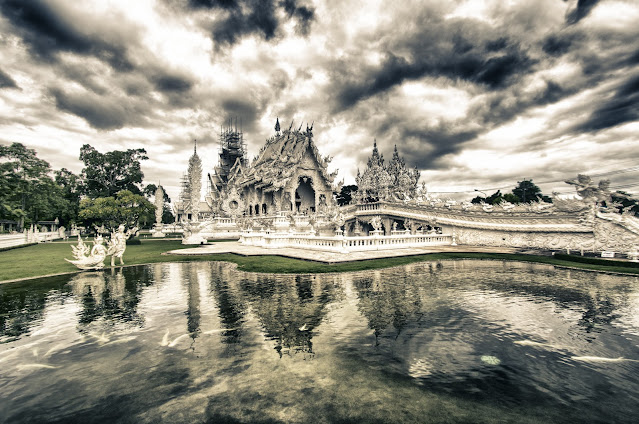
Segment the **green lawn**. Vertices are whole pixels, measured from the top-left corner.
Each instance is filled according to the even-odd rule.
[[[333,264],[329,264],[288,258],[277,256],[252,256],[248,257],[232,254],[185,256],[160,255],[166,251],[185,248],[190,248],[194,246],[183,246],[179,240],[142,240],[142,244],[128,246],[124,258],[126,265],[163,262],[206,261],[226,261],[236,263],[240,270],[256,272],[279,273],[317,273],[357,271],[403,265],[420,261],[465,258],[511,260],[540,263],[586,269],[639,274],[639,268],[632,268],[619,261],[610,261],[610,265],[590,264],[544,256],[511,254],[467,253],[442,253],[380,259]],[[77,271],[73,265],[65,261],[64,258],[73,259],[71,246],[74,242],[44,243],[0,252],[0,281],[10,280]],[[108,266],[110,257],[105,262]]]

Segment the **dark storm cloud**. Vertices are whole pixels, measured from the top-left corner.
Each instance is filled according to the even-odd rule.
[[[295,0],[285,0],[281,1],[271,0],[246,0],[242,1],[228,0],[189,0],[187,4],[193,10],[211,10],[218,14],[217,18],[211,29],[211,33],[215,42],[221,45],[233,45],[245,35],[257,35],[268,41],[277,36],[281,23],[277,17],[278,8],[283,9],[287,18],[296,21],[296,29],[299,34],[306,35],[310,34],[310,27],[315,17],[315,12],[313,8],[300,4]]]
[[[615,92],[611,99],[606,101],[595,109],[586,122],[578,126],[577,131],[597,131],[622,124],[639,120],[639,75],[635,75],[624,82]]]
[[[448,166],[446,159],[447,155],[458,153],[463,150],[465,143],[476,138],[483,130],[476,128],[468,128],[465,122],[449,122],[430,125],[425,125],[422,120],[418,118],[414,119],[410,116],[401,116],[395,115],[391,112],[386,115],[378,121],[369,123],[368,126],[377,139],[380,150],[384,153],[386,158],[390,158],[392,153],[392,146],[396,145],[400,154],[406,161],[407,166],[433,170],[444,169]],[[367,150],[359,153],[358,162],[365,162],[371,151]]]
[[[256,128],[256,124],[259,119],[259,115],[261,110],[260,106],[246,99],[234,97],[223,100],[219,105],[226,115],[225,123],[230,120],[235,124],[236,118],[238,127],[240,126],[240,118],[241,120],[241,126],[246,130],[251,131]]]
[[[298,34],[307,35],[310,33],[310,27],[315,17],[315,13],[314,9],[303,5],[298,5],[296,0],[283,0],[279,4],[283,7],[289,18],[296,18],[298,22],[297,27]]]
[[[227,16],[217,23],[214,27],[212,33],[214,39],[217,43],[224,44],[233,44],[240,38],[245,35],[252,34],[258,34],[266,40],[272,39],[275,35],[278,24],[274,14],[274,5],[272,0],[266,0],[258,2],[249,2],[248,12],[239,7],[228,11]]]
[[[542,42],[542,47],[543,51],[549,55],[554,56],[560,56],[570,51],[571,47],[573,47],[575,39],[577,38],[577,33],[558,33],[556,34],[552,34],[546,37]]]
[[[468,23],[458,20],[449,23],[442,23],[417,34],[408,34],[409,37],[392,42],[384,53],[384,59],[378,67],[362,66],[358,68],[349,63],[338,64],[333,73],[335,89],[337,91],[335,111],[342,111],[351,107],[358,102],[383,92],[408,80],[415,80],[426,76],[437,77],[445,77],[455,80],[464,80],[481,85],[491,90],[497,90],[514,83],[524,74],[531,71],[534,62],[518,44],[503,37],[488,38],[493,30],[485,29],[485,34],[478,28],[468,29]],[[393,52],[402,52],[401,56]]]
[[[61,110],[69,112],[84,119],[93,127],[100,130],[111,130],[121,128],[128,125],[139,126],[145,123],[145,113],[126,99],[113,97],[99,96],[89,92],[77,93],[69,93],[59,88],[52,88],[49,93],[54,97],[57,108]]]
[[[162,92],[174,92],[181,93],[190,90],[194,83],[188,78],[177,75],[166,74],[162,74],[151,78],[154,84],[155,88]]]
[[[0,11],[17,30],[17,32],[35,55],[41,59],[47,61],[56,59],[55,55],[59,52],[71,52],[82,55],[91,55],[109,63],[114,69],[123,70],[132,70],[132,63],[128,60],[125,46],[107,42],[96,35],[87,35],[77,30],[68,19],[63,16],[63,12],[40,0],[25,1],[19,0],[6,0],[0,3]]]
[[[232,9],[236,9],[240,6],[237,0],[189,0],[188,4],[193,8],[211,8]]]
[[[0,88],[19,88],[17,84],[13,78],[2,70],[1,68],[0,71]]]
[[[441,126],[422,130],[406,128],[402,132],[402,136],[399,140],[415,140],[417,143],[402,143],[397,146],[400,154],[404,156],[407,166],[430,170],[445,169],[449,166],[445,161],[446,155],[459,153],[463,148],[464,143],[475,138],[480,133],[475,130],[467,130],[455,128],[449,128],[445,126]]]
[[[575,24],[588,15],[592,9],[596,6],[599,0],[578,0],[576,6],[566,14],[566,23],[571,24]]]

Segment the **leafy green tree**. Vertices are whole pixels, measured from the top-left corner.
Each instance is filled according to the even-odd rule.
[[[525,179],[518,182],[518,184],[512,191],[513,194],[519,198],[521,203],[530,203],[540,201],[551,203],[552,201],[551,197],[546,196],[541,193],[541,189],[530,180],[525,180]]]
[[[148,159],[145,149],[129,149],[125,151],[113,151],[102,154],[86,143],[80,150],[80,158],[85,166],[82,171],[83,193],[91,198],[105,198],[115,196],[119,191],[126,190],[137,195],[142,195],[141,186],[144,174],[141,169],[140,161]]]
[[[352,201],[352,197],[354,193],[358,190],[358,185],[346,185],[341,188],[340,193],[337,193],[336,198],[337,204],[340,206],[348,205]]]
[[[81,178],[65,168],[62,169],[54,171],[55,181],[59,189],[60,196],[58,199],[60,213],[59,214],[59,218],[62,225],[68,225],[77,222],[78,218],[80,198],[81,196]]]
[[[486,197],[479,196],[475,196],[471,201],[471,203],[476,204],[480,204],[483,202],[485,203],[486,201]]]
[[[512,193],[505,193],[503,196],[503,200],[513,204],[517,204],[521,203],[521,201],[518,196]]]
[[[617,209],[619,213],[623,213],[625,209],[625,211],[629,211],[635,215],[635,216],[639,217],[639,204],[636,199],[632,198],[630,194],[624,191],[617,191],[611,194],[611,198],[612,202],[617,204]]]
[[[497,205],[501,202],[503,198],[500,190],[497,190],[497,191],[487,198],[486,204],[487,203],[493,205]]]
[[[58,209],[57,199],[59,195],[59,188],[50,177],[51,168],[48,162],[38,158],[35,150],[27,148],[22,143],[14,143],[8,146],[0,146],[0,217],[19,220],[21,227],[29,223],[45,219],[54,219]]]
[[[103,225],[107,231],[112,232],[116,230],[120,224],[124,224],[128,228],[139,226],[141,217],[154,214],[155,206],[143,196],[139,194],[135,194],[127,190],[123,190],[117,193],[115,197],[87,198],[81,200],[79,216],[83,221],[84,225],[88,227],[99,227]]]

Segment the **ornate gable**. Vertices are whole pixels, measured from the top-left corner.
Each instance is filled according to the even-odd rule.
[[[287,129],[268,139],[251,165],[248,171],[240,181],[240,185],[258,184],[266,189],[276,190],[287,185],[299,166],[315,167],[327,184],[331,185],[337,173],[331,174],[326,170],[331,157],[322,157],[312,139],[312,127],[307,127],[305,131]]]

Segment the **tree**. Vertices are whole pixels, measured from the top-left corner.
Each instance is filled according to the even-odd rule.
[[[49,163],[38,158],[35,150],[27,148],[22,143],[14,143],[8,146],[0,146],[0,187],[0,217],[20,220],[20,227],[24,227],[26,221],[36,222],[40,219],[54,219],[56,212],[56,201],[59,190],[49,174],[51,170]]]
[[[148,159],[145,149],[129,149],[125,151],[113,151],[102,154],[86,143],[80,150],[80,158],[86,167],[82,169],[83,193],[91,198],[102,198],[113,197],[120,191],[125,190],[137,195],[143,194],[140,188],[144,175],[141,169],[140,161]]]
[[[519,198],[521,203],[529,203],[536,202],[541,200],[545,202],[552,203],[552,198],[545,196],[541,193],[541,189],[532,182],[532,180],[527,180],[523,180],[518,182],[518,184],[512,191],[513,194]]]
[[[477,196],[471,200],[471,203],[476,204],[485,203],[491,205],[495,205],[500,204],[503,199],[502,195],[499,189],[497,191],[488,197],[485,197]]]
[[[141,217],[146,216],[153,215],[155,206],[140,194],[135,194],[127,190],[123,190],[117,193],[115,197],[87,198],[81,200],[79,216],[87,227],[93,226],[96,227],[104,226],[107,231],[112,232],[116,230],[120,224],[124,224],[129,229],[139,225]]]
[[[60,205],[60,211],[59,218],[62,225],[68,225],[77,221],[78,216],[81,191],[81,178],[65,168],[62,169],[54,171],[55,180],[60,192],[60,198],[57,200]]]
[[[612,203],[616,204],[619,213],[623,213],[624,210],[629,211],[635,215],[635,216],[639,217],[639,202],[635,199],[632,198],[630,194],[624,191],[617,191],[613,193],[612,192],[611,197]]]
[[[347,205],[351,203],[353,194],[358,190],[358,185],[346,185],[341,188],[340,192],[336,196],[337,205],[342,206]]]
[[[503,195],[503,200],[512,204],[517,204],[521,203],[521,200],[519,198],[519,197],[512,193],[507,193]]]

